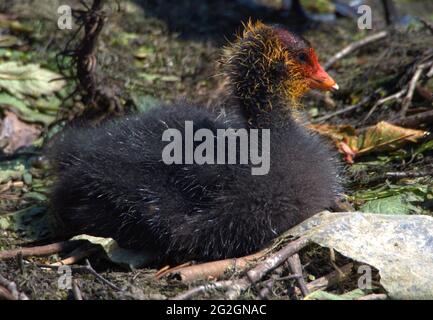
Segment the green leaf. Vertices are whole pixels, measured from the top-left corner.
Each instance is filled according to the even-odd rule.
[[[32,206],[27,208],[8,214],[6,218],[8,219],[9,223],[8,229],[10,229],[21,234],[21,236],[29,240],[36,240],[50,236],[56,233],[56,226],[51,216],[47,214],[47,211],[45,207],[37,206]]]
[[[3,105],[10,106],[12,110],[16,113],[19,118],[27,122],[34,122],[41,123],[45,125],[49,125],[51,123],[55,120],[55,116],[51,115],[48,115],[32,109],[22,100],[12,96],[6,93],[0,93],[0,106]]]
[[[402,194],[384,198],[369,201],[363,205],[359,210],[366,213],[391,214],[408,214],[412,211],[412,206],[406,201],[406,196]]]
[[[54,80],[59,79],[63,76],[43,68],[36,64],[30,64],[22,65],[14,61],[10,61],[2,64],[0,64],[0,88],[3,88],[16,97],[21,98],[25,95],[36,97],[44,95],[49,95],[63,88],[66,82],[63,80]]]
[[[353,300],[358,299],[366,295],[366,294],[363,290],[359,289],[355,289],[355,290],[349,292],[341,295],[334,294],[326,292],[321,290],[315,291],[305,297],[305,300]]]
[[[12,180],[20,180],[22,177],[26,169],[24,164],[18,161],[5,161],[0,163],[0,183],[4,183],[9,181]]]
[[[160,104],[159,100],[149,95],[142,95],[136,96],[138,95],[133,95],[132,98],[134,102],[137,107],[137,111],[141,113],[143,113]]]
[[[159,81],[170,82],[176,82],[180,81],[180,78],[178,76],[170,75],[153,74],[149,73],[141,72],[143,73],[139,73],[138,76],[144,79],[146,80],[144,81],[153,82],[159,80]]]
[[[11,218],[9,216],[3,217],[0,216],[0,230],[6,230],[10,229],[11,225]]]

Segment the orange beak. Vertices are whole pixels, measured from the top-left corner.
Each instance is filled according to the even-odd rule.
[[[310,78],[311,82],[310,83],[310,88],[315,89],[317,89],[325,91],[336,91],[340,88],[339,87],[335,80],[324,70],[322,66],[318,65],[318,69],[317,70]]]

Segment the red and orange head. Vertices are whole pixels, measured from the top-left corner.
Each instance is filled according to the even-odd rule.
[[[268,26],[260,22],[247,22],[243,34],[227,49],[224,61],[227,67],[228,74],[234,84],[234,93],[242,99],[252,100],[256,103],[261,103],[272,96],[276,96],[292,100],[296,100],[310,89],[330,90],[331,91],[338,90],[338,85],[327,73],[319,63],[317,55],[309,42],[303,38],[280,27]]]

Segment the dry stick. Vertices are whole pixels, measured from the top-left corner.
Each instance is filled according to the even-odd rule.
[[[171,300],[186,300],[190,299],[196,295],[198,294],[207,292],[215,290],[222,290],[234,287],[235,286],[239,286],[238,281],[234,280],[228,280],[224,281],[220,281],[212,283],[202,285],[191,289],[183,293],[178,295]]]
[[[298,274],[291,274],[291,275],[283,277],[278,277],[271,279],[268,280],[263,283],[263,289],[259,292],[258,296],[258,300],[265,300],[272,292],[273,287],[275,283],[275,282],[279,281],[292,280],[298,280],[298,279],[303,277],[302,275]],[[297,288],[295,288],[299,290],[301,289]]]
[[[398,119],[391,121],[392,124],[407,127],[414,128],[420,126],[421,124],[425,124],[429,123],[433,121],[433,110],[429,110],[429,111],[424,112],[413,115],[400,119]]]
[[[363,99],[358,103],[354,105],[348,106],[333,113],[328,114],[324,116],[314,119],[310,122],[315,123],[323,122],[335,116],[352,111],[364,105],[371,100],[371,96],[368,96]]]
[[[10,293],[7,289],[0,285],[0,300],[18,300],[14,295]]]
[[[387,31],[383,31],[376,34],[367,37],[358,41],[354,42],[343,49],[336,54],[327,61],[325,65],[324,64],[325,69],[328,69],[334,65],[337,61],[345,57],[355,51],[373,42],[379,41],[380,40],[388,36],[388,32]]]
[[[433,65],[430,70],[430,71],[427,72],[427,78],[432,78],[433,76]]]
[[[261,263],[254,268],[247,272],[246,277],[238,280],[234,280],[220,281],[193,288],[173,298],[175,300],[184,300],[192,298],[194,295],[216,289],[229,289],[227,294],[230,299],[235,299],[252,284],[254,284],[261,280],[264,276],[278,267],[290,256],[296,253],[306,246],[309,242],[309,240],[305,238],[299,238],[285,246],[284,248],[267,258]]]
[[[416,88],[416,92],[427,101],[433,103],[433,94],[430,90],[425,88],[420,85],[417,85]]]
[[[396,100],[400,99],[404,94],[406,91],[406,89],[404,89],[394,94],[387,97],[385,97],[377,101],[376,103],[371,109],[363,120],[362,122],[365,123],[369,118],[376,110],[378,107],[389,101]]]
[[[250,285],[253,285],[259,281],[269,273],[286,261],[289,257],[298,252],[303,248],[309,243],[309,239],[302,237],[292,242],[276,253],[265,259],[265,261],[259,264],[255,267],[247,272],[246,276],[239,280],[238,286],[232,287],[227,293],[228,298],[232,300],[238,298],[241,293],[249,288]]]
[[[54,254],[69,250],[76,248],[78,244],[82,244],[84,242],[81,240],[65,241],[42,246],[30,247],[16,249],[4,251],[0,252],[0,260],[12,258],[16,257],[17,255],[21,253],[22,257],[37,256],[45,256]]]
[[[420,18],[422,19],[419,19],[423,24],[426,28],[430,30],[433,35],[433,24],[424,19]]]
[[[263,288],[259,291],[257,300],[267,300],[270,295],[272,294],[273,290],[272,291],[275,281],[275,279],[270,279],[264,282],[263,283]]]
[[[339,282],[346,277],[352,272],[353,267],[353,263],[349,263],[339,268],[341,272],[335,271],[332,272],[327,275],[326,275],[311,282],[306,285],[309,291],[312,292],[319,290],[323,290]]]
[[[400,115],[402,118],[406,116],[407,111],[409,107],[412,102],[413,96],[418,82],[424,70],[425,69],[429,67],[433,63],[432,62],[428,63],[422,64],[417,67],[415,72],[409,84],[409,87],[406,96],[403,100]]]
[[[70,265],[74,264],[85,258],[86,258],[97,252],[101,250],[101,249],[100,245],[90,244],[86,244],[82,246],[77,248],[66,258],[58,262],[52,264],[53,266]]]
[[[261,258],[268,252],[264,250],[254,254],[239,258],[221,260],[195,265],[180,268],[176,267],[157,274],[157,279],[167,275],[170,277],[174,276],[178,276],[182,282],[188,282],[195,281],[201,279],[208,279],[209,277],[218,278],[222,276],[227,270],[234,268],[237,270],[242,270],[246,268],[250,263]]]
[[[258,295],[257,300],[267,300],[269,296],[273,293],[273,287],[276,280],[277,279],[279,279],[284,271],[284,264],[283,264],[275,270],[273,274],[270,279],[267,280],[262,283],[262,288],[259,292]]]
[[[387,300],[388,298],[389,297],[385,294],[371,294],[369,295],[368,295],[361,297],[355,300]]]
[[[10,281],[0,275],[0,287],[2,287],[9,292],[14,299],[12,300],[29,300],[27,296],[23,293],[21,293],[19,292],[15,283],[15,282]],[[5,293],[4,290],[2,290],[3,294]],[[8,296],[7,293],[6,296]]]
[[[188,262],[180,265],[176,266],[172,268],[168,265],[165,266],[156,272],[155,277],[158,279],[162,277],[167,274],[173,274],[177,271],[193,265],[193,263],[192,262]]]
[[[76,279],[72,279],[72,292],[75,299],[76,300],[83,300],[83,297],[80,289],[77,283]]]
[[[298,254],[295,254],[287,259],[291,270],[293,274],[297,274],[301,275],[303,274],[302,270],[302,266],[300,258]],[[298,278],[297,279],[297,283],[304,297],[308,295],[309,294],[309,290],[306,286],[304,278],[302,276]]]
[[[115,284],[101,276],[100,274],[95,271],[88,260],[87,258],[86,260],[86,264],[85,266],[77,265],[72,265],[70,266],[72,271],[75,272],[87,272],[93,275],[94,276],[103,283],[107,285],[113,289],[117,291],[124,291],[119,287],[115,285]],[[41,268],[57,269],[61,266],[57,265],[53,265],[37,264],[36,265]]]
[[[416,178],[420,177],[429,176],[433,175],[433,169],[432,171],[428,171],[412,172],[388,172],[384,175],[388,178],[399,178],[397,179],[406,178]]]

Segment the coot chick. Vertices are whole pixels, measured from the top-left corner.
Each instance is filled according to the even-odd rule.
[[[257,251],[286,230],[318,212],[331,206],[341,190],[339,182],[339,166],[333,150],[321,138],[307,130],[293,116],[293,111],[299,104],[298,99],[311,88],[326,90],[338,89],[336,83],[320,66],[314,50],[306,40],[280,27],[268,26],[259,22],[247,24],[243,33],[225,52],[224,63],[232,91],[224,109],[209,110],[183,103],[155,108],[143,114],[131,115],[93,127],[75,127],[67,129],[53,141],[48,153],[56,173],[56,181],[51,197],[52,208],[69,233],[115,238],[121,247],[152,252],[162,261],[180,262],[192,259],[203,261],[241,256]],[[214,140],[222,139],[217,134],[218,129],[266,129],[270,131],[269,171],[261,175],[252,175],[253,162],[231,164],[184,164],[188,154],[182,154],[182,164],[165,164],[162,155],[168,143],[161,138],[167,129],[177,129],[184,139],[188,139],[187,121],[192,121],[194,134],[200,129],[209,129]],[[236,156],[241,152],[237,146]]]

